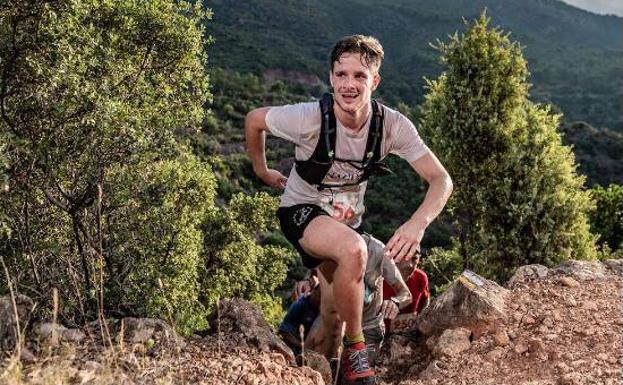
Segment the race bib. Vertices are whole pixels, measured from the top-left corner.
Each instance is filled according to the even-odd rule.
[[[362,211],[359,199],[359,191],[350,191],[329,191],[323,192],[321,199],[320,206],[332,216],[336,220],[342,223],[349,225],[354,222],[358,215],[363,214],[357,211]]]
[[[390,328],[390,332],[400,332],[411,331],[416,329],[416,323],[417,313],[406,313],[404,314],[400,314],[394,319],[389,322]]]

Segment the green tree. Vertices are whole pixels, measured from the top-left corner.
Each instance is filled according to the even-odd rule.
[[[206,313],[208,309],[199,299],[201,289],[200,274],[204,270],[202,225],[210,210],[214,210],[215,178],[209,167],[191,154],[182,154],[177,159],[145,163],[139,166],[121,166],[111,171],[108,180],[109,186],[114,186],[103,208],[107,242],[106,264],[107,274],[105,305],[107,310],[163,318],[174,322],[178,329],[186,333],[205,328]]]
[[[262,307],[269,322],[275,324],[283,315],[281,299],[274,296],[274,292],[285,280],[289,265],[294,261],[294,253],[282,247],[270,245],[261,245],[261,235],[277,229],[275,212],[278,204],[278,199],[262,192],[251,196],[240,193],[234,195],[228,207],[212,211],[204,223],[204,249],[205,270],[202,277],[203,297],[202,301],[211,307],[220,298],[240,297],[253,301]]]
[[[623,186],[612,184],[606,188],[598,186],[589,191],[596,202],[596,209],[592,211],[590,218],[591,228],[593,232],[599,236],[598,243],[602,246],[607,246],[610,250],[623,252]]]
[[[450,204],[458,232],[454,248],[462,258],[464,267],[474,269],[484,275],[501,280],[508,278],[517,266],[533,263],[554,264],[565,259],[590,259],[595,257],[594,238],[589,232],[587,213],[592,207],[590,196],[583,188],[584,179],[576,174],[573,155],[569,148],[562,145],[557,129],[560,116],[551,113],[549,107],[534,104],[528,100],[527,66],[519,45],[497,29],[488,27],[488,19],[484,14],[470,25],[464,34],[454,34],[448,43],[439,42],[437,47],[447,69],[437,80],[428,82],[429,91],[422,109],[421,128],[430,145],[452,175],[455,188]]]
[[[99,287],[113,279],[113,257],[124,253],[114,248],[117,234],[105,221],[111,217],[111,202],[128,187],[118,185],[112,175],[124,170],[130,174],[149,169],[152,162],[164,165],[181,155],[173,136],[175,130],[197,128],[201,124],[204,103],[209,99],[203,26],[207,16],[200,4],[193,5],[184,1],[151,0],[95,1],[80,0],[42,1],[5,1],[0,6],[0,138],[5,147],[9,189],[0,203],[0,211],[11,231],[11,237],[3,235],[0,245],[1,253],[10,257],[20,289],[40,298],[53,285],[60,288],[68,308],[81,307],[83,315],[91,309]],[[162,170],[153,172],[155,179],[168,171]],[[153,217],[166,214],[166,207]],[[170,225],[181,225],[185,219]]]

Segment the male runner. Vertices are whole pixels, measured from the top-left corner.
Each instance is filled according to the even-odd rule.
[[[366,244],[356,230],[360,227],[364,206],[363,201],[371,164],[393,153],[405,159],[429,185],[424,200],[409,220],[399,227],[387,244],[385,250],[386,257],[397,260],[410,259],[417,249],[427,227],[443,208],[452,190],[452,184],[449,175],[433,153],[428,149],[409,120],[397,111],[371,102],[371,95],[380,83],[379,71],[384,54],[380,43],[374,37],[356,35],[342,38],[333,48],[330,60],[330,81],[333,91],[330,113],[321,117],[321,105],[316,102],[255,109],[247,115],[245,126],[247,147],[256,175],[269,186],[285,188],[278,213],[282,230],[288,239],[300,253],[304,264],[309,268],[319,267],[322,296],[333,295],[339,317],[346,322],[345,337],[346,347],[343,353],[344,380],[348,383],[369,384],[375,382],[375,376],[368,364],[361,323],[364,291],[362,283],[367,257]],[[294,143],[297,162],[288,179],[278,171],[267,167],[265,153],[265,134],[266,130]],[[374,135],[368,135],[374,122]],[[321,301],[321,306],[330,301]],[[326,158],[327,162],[317,161]]]

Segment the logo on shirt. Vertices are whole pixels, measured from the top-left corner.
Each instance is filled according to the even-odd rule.
[[[298,209],[294,213],[293,217],[293,221],[296,225],[300,227],[307,219],[311,213],[313,208],[309,207],[302,207]]]
[[[349,164],[345,162],[339,161],[335,161],[325,176],[324,183],[329,184],[334,184],[341,185],[339,184],[358,182],[363,175],[364,171],[363,169],[358,169]]]

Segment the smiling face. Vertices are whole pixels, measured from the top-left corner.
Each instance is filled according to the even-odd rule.
[[[334,62],[330,77],[330,82],[334,91],[334,97],[337,108],[346,114],[355,116],[360,115],[367,116],[370,106],[370,102],[372,93],[377,87],[380,81],[380,77],[378,73],[378,69],[366,64],[359,53],[353,53],[345,52]]]

